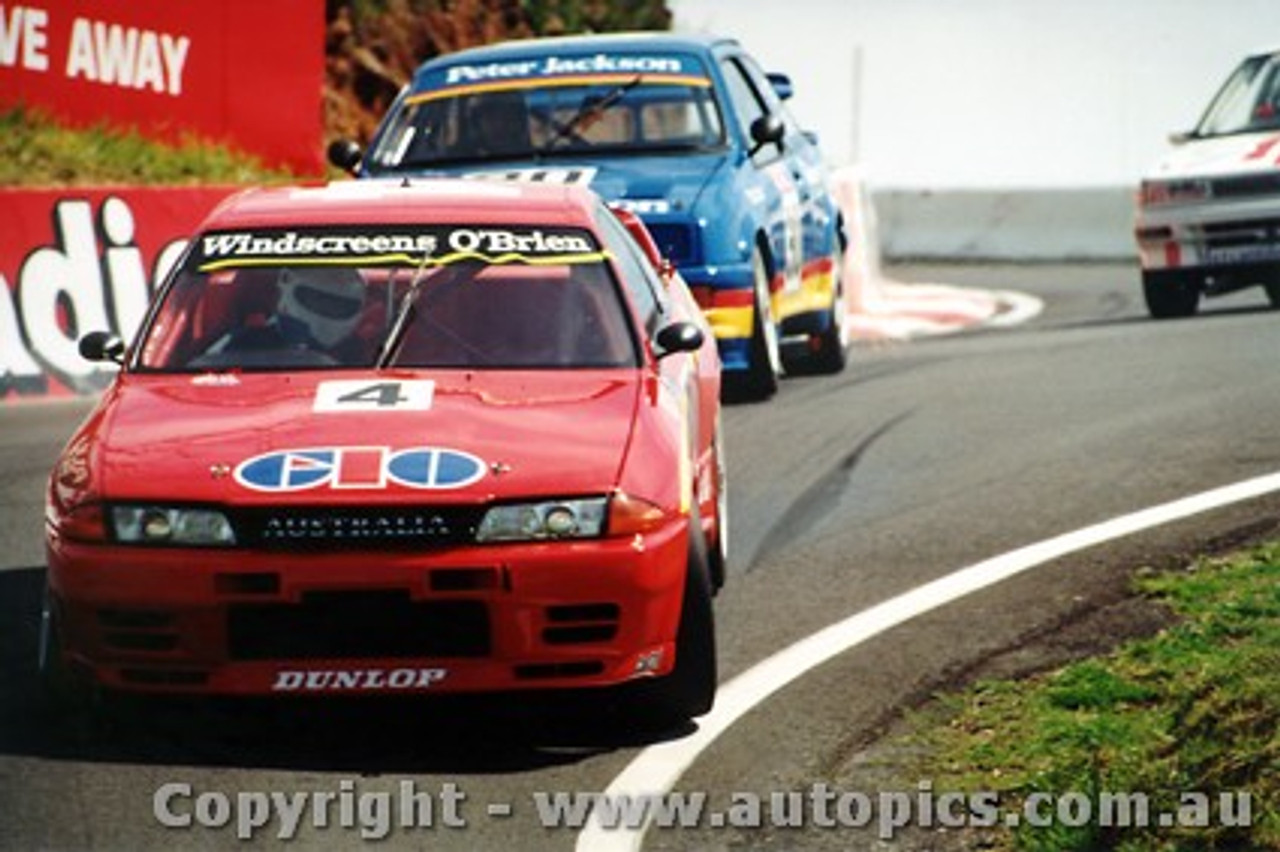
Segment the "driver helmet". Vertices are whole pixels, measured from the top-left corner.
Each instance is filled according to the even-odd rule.
[[[290,268],[282,270],[279,283],[281,294],[278,312],[281,327],[284,335],[314,342],[325,348],[332,347],[352,333],[359,322],[365,295],[364,281],[355,269],[343,267],[318,267]]]

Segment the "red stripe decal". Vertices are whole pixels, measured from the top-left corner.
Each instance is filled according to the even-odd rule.
[[[735,289],[733,290],[716,290],[713,294],[713,303],[715,307],[751,307],[754,302],[754,292],[749,289]]]
[[[809,278],[818,275],[830,273],[834,265],[832,259],[828,257],[822,257],[805,264],[802,269],[802,277]]]
[[[1260,142],[1244,159],[1251,160],[1261,159],[1267,156],[1276,145],[1280,143],[1280,136],[1276,136]]]

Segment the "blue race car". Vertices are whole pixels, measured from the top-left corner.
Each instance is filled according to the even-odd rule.
[[[612,204],[636,212],[694,292],[718,341],[727,396],[762,400],[774,394],[784,364],[789,371],[838,372],[845,366],[847,337],[841,271],[845,240],[841,215],[828,189],[825,165],[813,136],[800,129],[783,104],[792,92],[786,75],[766,74],[735,40],[710,37],[634,34],[517,41],[445,55],[423,64],[389,110],[366,153],[350,142],[335,142],[329,149],[332,162],[360,177],[451,175],[540,182],[585,183]]]

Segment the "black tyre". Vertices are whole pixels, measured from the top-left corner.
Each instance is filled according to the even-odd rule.
[[[642,724],[665,728],[680,725],[709,711],[713,706],[718,676],[712,591],[708,572],[707,547],[696,512],[691,515],[689,555],[680,620],[676,640],[676,659],[673,671],[665,677],[637,683],[636,705],[632,708]]]
[[[81,685],[67,667],[63,653],[60,629],[56,610],[47,591],[41,617],[37,665],[42,693],[48,704],[55,708],[65,707],[76,699],[82,691]]]
[[[1280,310],[1280,280],[1274,280],[1265,282],[1264,287],[1270,307],[1274,310]]]
[[[845,344],[843,340],[842,319],[833,318],[832,325],[820,335],[818,349],[811,355],[807,364],[809,371],[818,374],[836,374],[842,372],[847,363],[847,353]]]
[[[1151,317],[1157,319],[1164,319],[1188,317],[1196,313],[1200,297],[1200,286],[1195,279],[1178,270],[1144,270],[1142,274],[1145,300]]]
[[[109,729],[107,716],[104,711],[103,696],[88,680],[67,665],[64,653],[57,609],[47,591],[41,621],[37,665],[43,702],[50,718],[58,721],[64,734],[81,743],[105,739]]]
[[[722,437],[718,415],[716,431],[713,441],[714,456],[716,468],[714,473],[717,483],[716,527],[717,535],[715,546],[709,549],[708,564],[712,595],[716,594],[723,587],[728,571],[729,520],[728,507],[728,487]]]
[[[727,371],[722,378],[726,398],[738,401],[762,401],[771,397],[776,393],[782,368],[778,330],[773,313],[769,284],[769,273],[762,253],[757,247],[752,260],[754,281],[753,318],[752,334],[749,345],[749,364],[746,371]]]

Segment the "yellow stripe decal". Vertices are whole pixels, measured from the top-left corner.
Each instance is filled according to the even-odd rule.
[[[750,338],[753,329],[754,309],[751,305],[743,307],[714,307],[705,309],[704,313],[716,339],[737,338]]]
[[[832,307],[835,279],[830,269],[819,269],[806,274],[802,279],[801,289],[791,292],[781,292],[775,298],[775,315],[780,319],[785,319],[795,315],[817,311],[828,310]]]
[[[566,265],[603,262],[611,256],[608,251],[546,256],[530,256],[514,252],[497,255],[488,255],[478,252],[460,251],[439,257],[415,258],[406,254],[389,254],[342,258],[293,257],[285,256],[272,257],[234,258],[206,263],[198,267],[198,271],[206,273],[231,268],[290,265],[295,266],[367,266],[400,265],[408,267],[427,266],[446,266],[466,260],[476,260],[491,265],[521,264],[535,266]]]
[[[712,84],[708,78],[690,75],[634,73],[620,73],[618,74],[575,75],[529,78],[505,81],[469,84],[419,93],[406,97],[405,104],[415,104],[459,96],[518,90],[627,83],[639,76],[643,85],[692,86],[702,88],[710,88]]]

